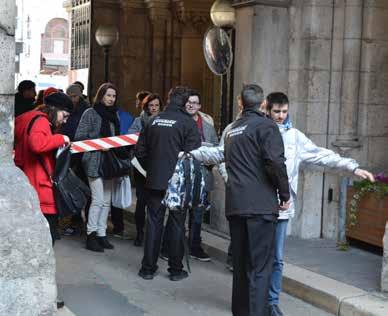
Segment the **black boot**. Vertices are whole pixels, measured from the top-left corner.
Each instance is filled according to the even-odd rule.
[[[101,247],[105,249],[114,249],[114,246],[110,243],[109,242],[106,236],[101,236],[103,237],[97,236],[97,239]]]
[[[56,305],[57,303],[57,309],[60,309],[64,307],[64,305],[65,305],[63,300],[61,300],[57,299]]]
[[[144,235],[143,231],[139,231],[138,230],[137,235],[134,241],[134,246],[139,247],[141,247],[143,242],[144,236]]]
[[[98,241],[96,232],[92,232],[91,234],[87,235],[86,245],[86,249],[96,252],[104,252],[104,248],[102,247]]]

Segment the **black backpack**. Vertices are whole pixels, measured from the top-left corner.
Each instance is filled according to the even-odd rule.
[[[76,175],[70,167],[71,158],[70,145],[67,145],[56,158],[54,173],[51,175],[41,156],[38,155],[38,160],[48,175],[53,185],[55,203],[60,216],[63,217],[68,215],[79,214],[85,206],[91,194],[89,187]],[[27,131],[27,135],[29,134],[34,123],[42,115],[37,115],[30,121]]]

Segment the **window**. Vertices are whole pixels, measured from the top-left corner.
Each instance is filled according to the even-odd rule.
[[[90,67],[89,66],[90,34],[91,6],[91,0],[72,0],[72,14],[71,37],[71,69],[82,69]]]

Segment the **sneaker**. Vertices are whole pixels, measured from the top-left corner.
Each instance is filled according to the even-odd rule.
[[[143,268],[140,269],[138,273],[138,276],[142,277],[145,280],[151,280],[155,277],[157,273],[158,268],[157,266],[154,272],[152,272],[144,270],[143,269]]]
[[[198,260],[203,262],[207,262],[211,261],[211,259],[207,253],[201,248],[201,247],[193,251],[191,251],[190,256],[190,257]]]
[[[113,237],[114,237],[124,240],[130,240],[134,238],[128,234],[127,233],[123,231],[124,232],[117,233],[113,233]]]
[[[106,236],[97,236],[98,243],[105,249],[114,249],[114,247],[108,240]]]
[[[141,270],[138,273],[138,275],[144,279],[145,280],[152,280],[154,278],[154,274],[152,273],[148,273]]]
[[[139,247],[141,247],[143,243],[144,235],[144,233],[142,232],[138,232],[134,241],[134,246]]]
[[[270,316],[284,316],[284,315],[280,309],[278,305],[270,305]]]
[[[172,281],[179,281],[184,279],[188,277],[188,272],[184,270],[180,270],[182,271],[171,273],[170,272],[169,279]]]
[[[169,257],[167,253],[161,252],[160,254],[160,258],[165,261],[168,261],[169,259]]]
[[[233,263],[231,258],[229,257],[228,256],[226,263],[226,267],[229,271],[233,272]]]

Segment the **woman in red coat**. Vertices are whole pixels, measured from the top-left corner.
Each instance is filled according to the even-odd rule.
[[[69,138],[65,135],[55,134],[55,132],[61,124],[65,123],[72,109],[72,102],[68,96],[60,92],[56,92],[46,97],[43,104],[38,109],[27,112],[17,117],[15,121],[15,164],[22,169],[37,192],[39,198],[41,210],[48,221],[53,242],[53,244],[55,240],[58,210],[56,209],[52,182],[48,173],[52,174],[54,170],[55,160],[54,156],[56,149],[70,142]],[[42,163],[46,166],[47,172],[43,166]]]

